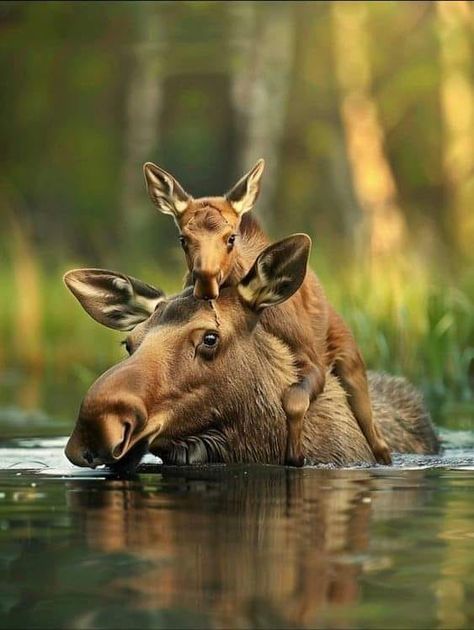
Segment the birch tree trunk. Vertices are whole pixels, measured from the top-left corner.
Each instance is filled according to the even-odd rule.
[[[161,8],[154,3],[140,2],[137,6],[137,42],[134,48],[134,58],[126,104],[125,156],[122,179],[123,183],[121,207],[126,230],[133,232],[140,229],[146,223],[149,212],[142,171],[143,163],[151,158],[152,149],[159,143],[159,121],[162,102],[162,72],[164,40],[164,32]]]
[[[295,28],[293,10],[289,3],[276,3],[269,7],[261,6],[252,2],[233,2],[229,4],[230,18],[233,30],[232,41],[235,51],[232,94],[234,106],[237,114],[240,139],[240,151],[238,161],[239,174],[243,174],[262,156],[266,161],[266,169],[261,194],[257,206],[258,212],[264,224],[271,228],[273,221],[271,205],[274,198],[278,174],[280,147],[285,127],[291,73],[293,65],[294,33]]]
[[[397,201],[396,183],[384,149],[385,139],[377,105],[372,93],[372,71],[369,50],[369,38],[367,22],[368,9],[365,3],[350,3],[336,1],[331,3],[334,53],[339,92],[339,104],[355,194],[364,215],[362,232],[357,237],[359,254],[368,250],[372,261],[381,255],[392,254],[401,250],[406,234],[405,220]]]
[[[437,2],[441,73],[440,98],[443,123],[444,143],[443,167],[449,195],[450,220],[451,232],[456,249],[465,255],[471,255],[474,242],[474,91],[472,87],[472,41],[474,33],[474,13],[472,4],[466,1],[451,0]]]

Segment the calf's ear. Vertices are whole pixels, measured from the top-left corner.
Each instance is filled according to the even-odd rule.
[[[259,255],[249,272],[237,286],[240,297],[252,310],[259,312],[268,307],[282,303],[291,297],[300,287],[305,279],[308,260],[311,248],[311,239],[305,234],[295,234],[269,246]]]
[[[164,293],[145,283],[130,276],[106,270],[85,268],[68,271],[63,278],[65,283],[68,288],[78,300],[86,312],[96,321],[107,327],[124,331],[132,330],[137,325],[148,318],[154,311],[158,303],[164,299]]]
[[[146,162],[143,167],[146,184],[150,198],[158,209],[165,214],[171,214],[176,220],[186,209],[192,197],[186,192],[175,178],[168,172],[151,162]]]
[[[237,215],[241,216],[245,213],[251,210],[255,203],[259,194],[260,188],[260,182],[264,169],[265,163],[263,159],[259,159],[252,169],[241,178],[225,196]]]

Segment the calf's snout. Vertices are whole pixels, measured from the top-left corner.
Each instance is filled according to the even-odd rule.
[[[194,292],[194,296],[198,299],[216,299],[219,295],[219,290],[221,275],[219,271],[206,271],[198,269],[193,272]]]

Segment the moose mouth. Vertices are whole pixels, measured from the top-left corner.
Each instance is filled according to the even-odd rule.
[[[112,454],[115,461],[112,462],[108,465],[111,470],[121,475],[134,473],[144,455],[150,451],[150,445],[157,437],[162,429],[162,423],[159,424],[159,428],[151,434],[141,436],[135,443],[131,445],[133,434],[133,425],[129,422],[124,423],[124,429],[121,441],[116,445]]]
[[[110,464],[110,469],[114,472],[120,475],[129,475],[135,472],[142,458],[148,451],[148,442],[146,439],[142,439],[130,448],[122,457],[112,464]]]
[[[164,465],[200,465],[214,463],[223,463],[228,460],[228,446],[226,438],[221,429],[216,426],[212,426],[198,434],[179,437],[169,439],[157,437],[150,444],[150,452],[161,458]]]

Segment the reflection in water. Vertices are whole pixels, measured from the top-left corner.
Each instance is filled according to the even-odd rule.
[[[226,627],[312,625],[327,604],[351,604],[358,598],[357,580],[363,561],[353,562],[353,555],[362,557],[368,546],[368,528],[373,507],[370,501],[370,480],[368,476],[355,484],[345,480],[338,484],[329,484],[322,475],[316,485],[313,478],[297,472],[268,468],[255,475],[241,469],[219,475],[176,473],[166,480],[174,487],[173,495],[155,492],[153,485],[142,484],[138,492],[127,482],[117,483],[116,487],[94,495],[75,493],[69,495],[72,509],[79,511],[81,524],[90,547],[101,552],[129,551],[149,563],[149,568],[133,576],[119,579],[111,585],[115,591],[128,591],[137,607],[145,609],[182,607],[212,616],[215,626]]]
[[[474,616],[469,617],[466,604],[466,598],[473,595],[472,591],[466,592],[465,582],[472,577],[474,569],[474,524],[472,511],[466,509],[466,502],[456,496],[447,500],[446,507],[446,516],[443,520],[439,536],[445,543],[446,549],[440,570],[440,575],[435,588],[436,595],[438,600],[437,615],[440,628],[469,628],[473,626]]]
[[[160,468],[158,474],[144,474],[134,479],[60,479],[14,471],[0,473],[0,571],[0,627],[130,628],[135,627],[194,628],[285,628],[472,627],[474,622],[474,511],[472,473],[425,470],[291,470],[275,467],[215,467],[199,468]]]
[[[6,578],[0,601],[6,627],[157,627],[273,628],[304,627],[389,627],[410,626],[468,627],[472,619],[472,579],[474,538],[459,538],[468,526],[467,511],[474,512],[463,496],[448,500],[450,517],[445,515],[436,484],[443,479],[432,471],[291,470],[275,467],[210,467],[199,469],[161,469],[161,474],[146,474],[131,480],[69,480],[8,477],[6,504],[0,513],[3,574]]]

